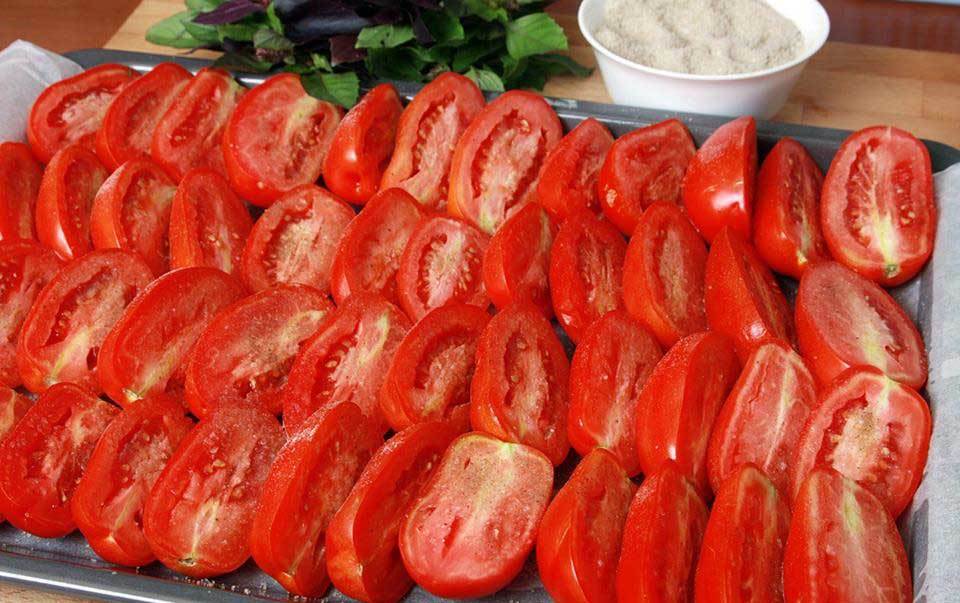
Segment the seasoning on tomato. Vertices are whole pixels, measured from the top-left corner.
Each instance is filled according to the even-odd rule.
[[[0,385],[0,443],[33,405],[33,401],[17,392],[17,391],[6,386]],[[0,514],[0,523],[6,519]]]
[[[499,308],[504,308],[513,303],[534,303],[548,318],[553,315],[548,278],[551,249],[557,232],[557,226],[544,209],[538,205],[530,203],[513,215],[491,238],[483,259],[482,273],[484,285],[493,303]]]
[[[597,187],[598,174],[606,156],[614,141],[612,134],[601,122],[592,117],[586,119],[564,136],[546,160],[538,183],[536,201],[555,218],[561,221],[578,210],[587,209],[595,212],[599,210]]]
[[[0,142],[0,241],[15,239],[35,239],[34,216],[35,208],[43,172],[42,166],[33,156],[28,145],[16,142]]]

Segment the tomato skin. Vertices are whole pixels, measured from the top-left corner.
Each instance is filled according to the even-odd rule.
[[[534,303],[549,319],[553,314],[548,280],[550,253],[558,228],[547,212],[536,204],[528,204],[511,217],[491,238],[483,259],[482,274],[485,287],[493,303],[499,308],[504,308],[511,304],[521,302]]]
[[[757,167],[757,146],[756,123],[753,117],[745,116],[732,121],[718,128],[704,143],[692,160],[684,178],[682,191],[683,203],[692,222],[707,241],[711,242],[725,226],[747,239],[751,233],[751,214],[754,201]]]
[[[896,128],[875,126],[858,131],[846,139],[835,156],[824,181],[820,217],[826,244],[835,259],[863,276],[886,287],[896,286],[909,280],[920,271],[932,255],[938,214],[934,202],[931,160],[926,146],[908,132]],[[855,197],[854,192],[873,190],[867,199]]]
[[[165,396],[156,396],[124,411],[111,420],[98,440],[70,502],[72,517],[85,538],[97,555],[111,563],[132,567],[147,565],[155,559],[137,518],[142,511],[145,498],[174,450],[194,425],[185,415],[181,400]]]
[[[579,464],[570,478],[550,504],[541,522],[536,549],[537,563],[540,575],[546,589],[552,598],[560,603],[599,603],[616,600],[616,584],[615,577],[627,513],[636,489],[613,455],[599,447],[587,454]]]
[[[37,199],[43,172],[43,168],[32,155],[29,146],[16,142],[0,142],[0,241],[15,239],[35,239],[34,216],[34,209]]]
[[[399,532],[399,547],[405,568],[417,584],[436,596],[452,598],[482,597],[500,590],[517,576],[534,545],[539,524],[548,504],[553,485],[553,469],[549,460],[537,450],[521,444],[504,442],[485,434],[472,432],[456,438],[443,456],[438,467],[406,515]],[[446,542],[448,546],[438,547],[436,542]]]
[[[561,221],[581,208],[597,212],[599,208],[597,185],[598,174],[607,152],[614,143],[613,136],[607,128],[593,117],[586,119],[564,136],[545,161],[537,188],[536,201],[555,218]]]
[[[773,271],[799,279],[810,264],[831,259],[819,222],[820,194],[824,177],[822,172],[803,145],[791,138],[785,137],[778,142],[764,160],[757,177],[756,202],[753,219],[753,242],[758,254]]]
[[[26,397],[20,394],[15,390],[0,384],[0,443],[33,405],[33,401]],[[4,517],[0,514],[0,522],[5,521]]]

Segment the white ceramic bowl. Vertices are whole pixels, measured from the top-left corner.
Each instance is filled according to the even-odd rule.
[[[606,0],[582,0],[578,14],[579,27],[594,51],[606,87],[615,103],[657,109],[729,116],[751,115],[763,119],[770,118],[782,108],[807,62],[826,42],[830,28],[829,16],[817,0],[767,0],[770,6],[796,24],[802,35],[804,43],[801,55],[789,63],[762,71],[731,75],[696,75],[673,72],[647,67],[621,57],[604,47],[593,35],[603,24]]]

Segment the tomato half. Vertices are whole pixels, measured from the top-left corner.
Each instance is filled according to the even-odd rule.
[[[725,227],[729,227],[743,237],[749,237],[751,233],[751,214],[754,201],[758,157],[757,150],[756,122],[753,117],[748,116],[739,118],[720,127],[707,139],[691,161],[683,181],[682,192],[683,203],[692,222],[706,239],[712,242],[715,236]]]
[[[918,389],[927,381],[927,359],[923,341],[916,327],[896,301],[882,288],[835,262],[826,262],[810,268],[801,280],[796,302],[796,317],[799,348],[820,385],[826,385],[846,369],[856,366],[874,366],[895,380]]]
[[[871,127],[852,134],[843,144],[834,158],[824,182],[820,218],[827,245],[835,259],[864,276],[885,286],[894,286],[905,282],[918,273],[932,253],[936,228],[936,209],[934,204],[931,160],[926,146],[908,132],[892,127]]]
[[[513,90],[502,94],[483,109],[466,130],[457,145],[450,164],[448,210],[452,214],[466,220],[488,234],[492,234],[513,214],[536,197],[538,181],[545,159],[558,144],[563,134],[560,120],[551,106],[539,95],[527,91]]]
[[[34,213],[43,171],[42,167],[33,156],[28,145],[15,142],[0,142],[0,241],[14,239],[35,239]]]
[[[143,534],[142,517],[145,500],[160,473],[181,441],[194,425],[185,415],[181,401],[173,397],[157,396],[126,410],[115,417],[102,433],[71,499],[72,516],[85,538],[97,555],[111,563],[133,567],[147,565],[156,558]]]
[[[398,187],[407,191],[427,209],[439,211],[446,203],[450,165],[454,150],[463,133],[485,105],[483,93],[473,81],[457,73],[445,72],[435,78],[420,90],[403,111],[398,124],[394,153],[381,179],[380,188]]]
[[[219,270],[201,267],[174,270],[153,281],[129,305],[103,341],[97,362],[101,386],[111,399],[125,407],[146,397],[182,388],[185,369],[184,362],[200,334],[215,314],[244,295],[243,289],[237,281]]]
[[[606,155],[598,176],[598,195],[604,215],[623,232],[628,235],[632,234],[640,217],[649,206],[656,202],[679,204],[683,179],[690,163],[696,153],[694,142],[687,128],[679,120],[672,119],[635,130],[617,139]]]
[[[283,429],[272,415],[254,406],[223,406],[195,426],[181,442],[157,478],[146,499],[143,512],[143,533],[153,552],[164,565],[177,572],[195,578],[205,578],[228,573],[240,567],[248,558],[251,526],[273,462],[284,441]]]
[[[26,397],[20,394],[15,390],[0,384],[0,443],[33,405],[33,401]],[[0,522],[5,521],[4,517],[0,514]]]
[[[578,465],[570,478],[553,500],[544,515],[540,527],[536,549],[537,563],[541,579],[550,596],[560,603],[602,603],[616,600],[616,572],[627,513],[636,488],[612,454],[602,449],[596,449],[586,455]]]
[[[408,512],[400,527],[399,546],[404,565],[414,581],[428,591],[440,597],[460,598],[479,597],[491,594],[504,587],[518,575],[534,544],[541,518],[546,509],[553,488],[553,468],[549,460],[537,450],[521,444],[504,442],[483,433],[468,433],[455,440],[447,450],[434,474]]]
[[[102,184],[109,174],[94,153],[77,144],[65,148],[54,156],[44,171],[37,199],[35,221],[39,241],[56,252],[63,259],[73,259],[91,250],[91,211],[94,199]]]
[[[78,144],[89,150],[93,151],[95,137],[110,103],[124,87],[136,78],[136,73],[128,67],[115,64],[103,64],[48,86],[38,97],[31,108],[27,126],[27,137],[34,155],[41,163],[49,163],[53,156],[68,145]]]
[[[333,306],[325,295],[314,289],[300,285],[285,285],[264,290],[235,302],[217,313],[199,336],[187,362],[185,380],[186,399],[193,414],[202,419],[221,404],[254,403],[275,415],[282,409],[281,391],[286,382],[289,371],[304,341],[314,334],[321,323],[333,310]]]
[[[823,182],[823,173],[803,145],[791,138],[785,137],[778,142],[764,160],[758,175],[753,224],[753,241],[759,255],[768,266],[775,271],[798,279],[809,265],[830,258],[819,220],[821,190]]]
[[[67,535],[76,528],[70,509],[70,500],[99,437],[110,421],[120,412],[118,408],[96,397],[86,389],[73,384],[63,383],[52,387],[39,398],[0,443],[0,511],[10,523],[22,530],[43,538],[55,538]]]
[[[879,500],[855,482],[828,468],[817,468],[807,477],[793,506],[793,515],[785,550],[783,574],[786,601],[868,601],[882,603],[907,603],[914,600],[907,556],[896,525]]]
[[[178,98],[192,76],[186,69],[174,63],[166,62],[156,66],[124,87],[109,104],[104,114],[102,124],[96,136],[96,153],[107,169],[114,170],[130,159],[149,159],[152,135],[158,123],[174,100]]]
[[[608,151],[615,142],[608,128],[592,117],[586,119],[564,136],[544,162],[542,173],[538,183],[536,201],[556,218],[562,220],[578,210],[587,209],[595,212],[599,210],[597,187],[598,174]]]

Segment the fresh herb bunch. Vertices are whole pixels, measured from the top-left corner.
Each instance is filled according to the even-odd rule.
[[[543,11],[543,0],[372,0],[347,2],[343,0],[186,0],[186,10],[153,25],[146,35],[151,43],[185,49],[208,48],[225,51],[216,64],[233,70],[262,73],[277,69],[299,73],[309,94],[348,107],[356,103],[361,79],[428,81],[442,71],[456,71],[474,80],[484,90],[500,91],[513,88],[542,89],[549,76],[559,74],[588,75],[591,71],[558,51],[567,49],[567,39],[561,27]]]

